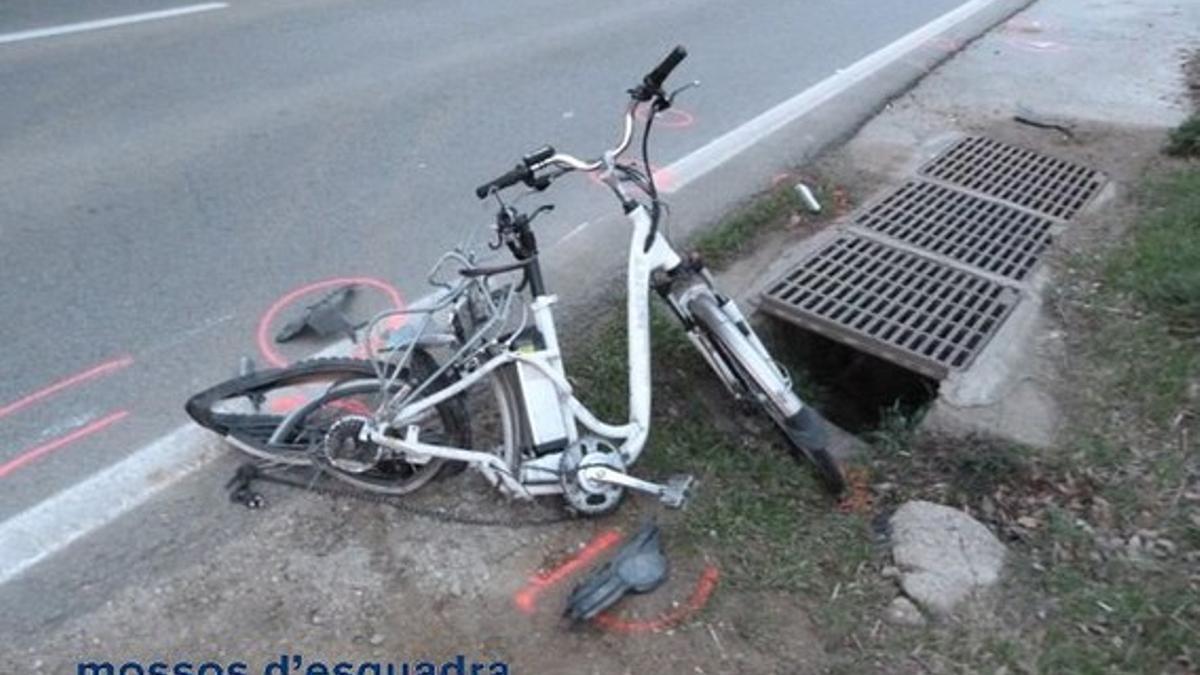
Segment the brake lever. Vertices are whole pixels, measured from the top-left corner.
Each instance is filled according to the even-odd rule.
[[[538,207],[527,217],[526,223],[532,223],[532,221],[542,213],[553,211],[556,205],[551,204],[546,204]]]
[[[672,106],[676,97],[688,89],[700,87],[701,83],[699,80],[694,80],[674,90],[669,94],[664,97],[660,97],[655,103],[655,110],[658,111],[664,110]],[[663,101],[664,105],[659,107],[659,100]]]

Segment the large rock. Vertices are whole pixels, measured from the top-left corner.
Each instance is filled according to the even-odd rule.
[[[945,616],[953,612],[954,608],[977,591],[997,583],[1003,564],[1006,549],[985,526],[959,510],[930,502],[910,501],[900,507],[891,518],[892,551],[894,560],[901,572],[901,586],[907,595],[933,614]]]

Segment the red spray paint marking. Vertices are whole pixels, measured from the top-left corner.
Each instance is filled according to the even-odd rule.
[[[55,451],[65,446],[102,430],[126,417],[130,412],[126,410],[121,410],[89,424],[70,433],[26,451],[5,463],[0,465],[0,478],[4,478],[13,472],[45,455]]]
[[[309,284],[290,292],[275,302],[260,319],[256,333],[256,339],[260,351],[266,361],[276,367],[286,366],[288,362],[273,346],[270,331],[271,324],[281,310],[304,295],[321,290],[348,285],[358,285],[374,288],[387,294],[395,309],[404,309],[404,303],[398,290],[387,282],[369,277],[345,277],[343,278],[334,278]],[[402,323],[404,317],[395,317]]]
[[[707,603],[719,580],[719,569],[711,564],[704,569],[688,601],[671,611],[654,618],[639,620],[624,619],[606,612],[596,616],[592,622],[606,630],[623,633],[657,632],[677,626],[701,610]]]
[[[367,416],[371,415],[373,411],[366,404],[361,401],[355,400],[335,400],[328,403],[330,408],[334,408],[353,415],[362,415]]]
[[[1025,33],[1038,33],[1043,32],[1049,28],[1049,24],[1039,20],[1018,17],[1005,22],[1001,27],[1001,31],[1008,33],[1016,32]]]
[[[403,315],[397,315],[386,318],[381,322],[388,331],[394,331],[400,328],[406,323],[407,317]],[[364,359],[368,357],[368,352],[366,343],[359,343],[351,353],[354,358]],[[383,339],[378,332],[372,337],[371,344],[372,349],[377,353],[385,344]]]
[[[301,395],[290,395],[286,396],[280,396],[275,398],[268,402],[267,407],[270,412],[275,413],[284,414],[292,411],[307,403],[309,399]]]
[[[958,51],[964,46],[964,42],[958,39],[945,37],[939,37],[930,40],[925,44],[926,48],[936,51],[948,53],[952,53]]]
[[[668,168],[662,167],[652,164],[651,167],[656,187],[660,191],[669,191],[673,186],[675,182],[675,176]],[[607,189],[607,186],[600,177],[600,174],[596,172],[588,173],[588,178],[594,183]],[[642,169],[641,160],[634,160],[628,163],[636,168]]]
[[[695,124],[695,117],[690,113],[677,107],[673,107],[663,111],[659,112],[655,118],[654,126],[665,128],[686,128]],[[647,106],[640,106],[637,111],[636,116],[639,120],[645,121],[647,113]]]
[[[1035,40],[1022,37],[1011,37],[1006,40],[1009,44],[1020,49],[1037,53],[1057,53],[1069,50],[1068,46],[1061,43],[1048,40]]]
[[[100,376],[125,368],[134,362],[132,357],[126,356],[105,362],[86,370],[58,381],[42,389],[0,408],[0,418],[10,415],[54,394]]]
[[[530,614],[535,611],[537,598],[542,591],[562,581],[590,563],[605,551],[622,541],[622,534],[616,530],[608,530],[593,538],[580,552],[552,570],[537,574],[529,583],[514,595],[514,603],[522,613]]]

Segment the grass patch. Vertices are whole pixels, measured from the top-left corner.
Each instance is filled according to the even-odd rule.
[[[1083,267],[1068,293],[1076,306],[1085,307],[1079,324],[1065,327],[1075,338],[1067,378],[1080,403],[1068,434],[1074,439],[1058,451],[1040,452],[980,438],[943,438],[914,434],[914,419],[899,409],[887,411],[878,429],[867,435],[873,446],[870,464],[881,513],[909,499],[926,499],[962,508],[994,529],[1012,553],[998,606],[987,616],[891,638],[865,640],[842,653],[848,661],[844,672],[859,672],[879,663],[917,664],[909,654],[920,643],[920,669],[927,672],[992,672],[1003,665],[1009,672],[1130,673],[1196,672],[1200,665],[1200,455],[1196,388],[1200,378],[1200,347],[1196,322],[1200,317],[1200,170],[1188,169],[1148,183],[1141,192],[1147,209],[1129,231],[1129,239]]]
[[[1117,390],[1135,413],[1158,425],[1170,421],[1190,404],[1190,390],[1200,369],[1200,169],[1186,169],[1151,182],[1143,189],[1144,215],[1132,229],[1129,240],[1109,253],[1096,282],[1100,289],[1081,299],[1081,304],[1099,309],[1088,317],[1083,348],[1097,375],[1092,385],[1104,397]]]
[[[794,181],[788,180],[758,195],[720,220],[715,227],[696,238],[692,245],[699,252],[710,267],[719,268],[747,252],[760,235],[781,229],[789,223],[794,215],[807,220],[816,220],[820,214],[814,216],[806,211],[802,200],[794,188]],[[819,203],[826,204],[831,194],[828,189],[819,186],[813,189]]]
[[[688,509],[672,517],[671,545],[717,559],[728,587],[785,592],[809,612],[824,639],[831,672],[1004,672],[1136,673],[1195,672],[1200,664],[1200,507],[1200,470],[1196,402],[1190,391],[1200,379],[1196,321],[1200,311],[1200,172],[1191,169],[1150,184],[1145,191],[1146,210],[1125,243],[1085,270],[1074,304],[1085,308],[1084,325],[1066,327],[1073,337],[1069,383],[1083,403],[1068,445],[1050,454],[983,438],[939,438],[915,434],[921,409],[897,405],[887,409],[869,439],[874,446],[868,460],[876,516],[835,512],[810,471],[787,456],[783,439],[765,424],[748,430],[726,395],[670,317],[658,311],[653,317],[654,427],[641,468],[660,475],[681,470],[694,471],[700,483]],[[916,497],[963,508],[995,530],[1011,551],[1007,578],[989,615],[923,628],[896,628],[879,620],[896,587],[876,573],[887,561],[873,533],[893,507]],[[612,418],[624,415],[627,377],[623,315],[617,310],[572,373],[589,404]],[[796,205],[789,186],[736,214],[700,246],[709,258],[734,255]],[[818,387],[808,395],[834,396]]]
[[[819,618],[825,634],[834,636],[857,627],[859,616],[849,611],[862,604],[851,602],[857,595],[871,593],[874,586],[855,582],[875,554],[868,520],[862,515],[838,513],[809,467],[792,458],[783,436],[765,419],[747,418],[747,413],[739,410],[671,316],[657,308],[652,313],[653,416],[651,436],[637,469],[644,474],[662,476],[682,471],[692,473],[698,481],[686,510],[670,513],[668,535],[672,548],[717,560],[724,587],[745,590],[770,590],[789,594]],[[626,342],[623,311],[614,311],[592,338],[589,350],[573,362],[571,375],[586,403],[601,414],[619,419],[627,410]],[[840,600],[831,604],[827,600],[836,593]]]
[[[1108,280],[1117,290],[1132,294],[1139,304],[1168,319],[1179,332],[1195,336],[1200,330],[1200,169],[1180,170],[1146,188],[1147,214],[1134,230],[1132,240],[1113,257],[1107,271]]]
[[[1194,114],[1179,127],[1170,132],[1165,150],[1170,155],[1180,157],[1200,157],[1200,115]]]

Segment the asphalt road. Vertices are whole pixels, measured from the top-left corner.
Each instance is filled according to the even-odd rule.
[[[682,0],[567,3],[549,0],[514,0],[502,3],[232,0],[227,8],[101,30],[4,43],[3,34],[171,7],[151,0],[103,0],[91,2],[16,0],[0,6],[0,314],[4,321],[0,384],[0,519],[7,518],[127,455],[185,422],[181,404],[189,393],[232,374],[240,354],[259,357],[255,329],[267,308],[295,288],[335,276],[386,279],[407,299],[422,296],[424,272],[435,256],[491,216],[472,196],[474,186],[510,167],[522,153],[547,142],[577,154],[594,154],[613,142],[624,93],[677,42],[692,52],[674,78],[703,80],[656,138],[654,162],[667,164],[958,5],[961,0],[823,0],[746,3]],[[600,189],[583,177],[556,186],[557,214],[540,225],[544,243],[553,243],[582,221],[613,209]],[[363,314],[385,300],[368,290],[354,310]],[[320,346],[309,342],[282,351],[290,359]],[[47,387],[72,376],[81,377],[40,397]]]

